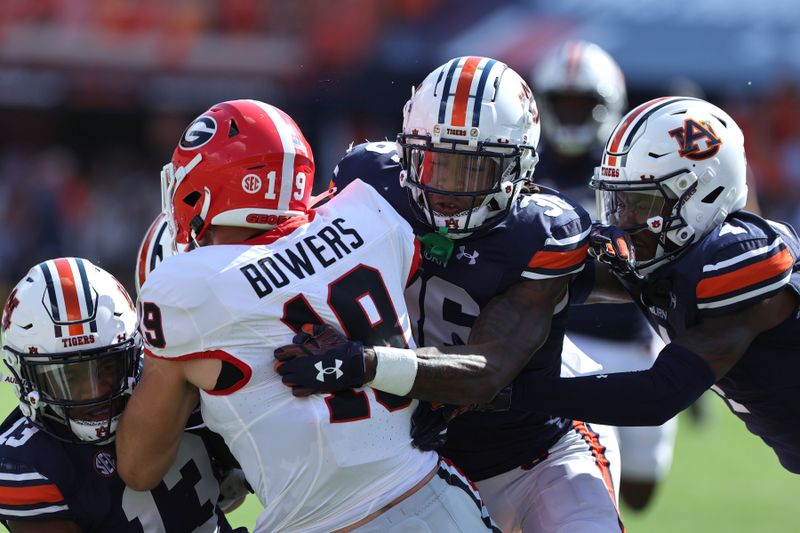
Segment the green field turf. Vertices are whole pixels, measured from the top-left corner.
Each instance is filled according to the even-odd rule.
[[[783,470],[768,447],[746,431],[742,423],[728,412],[722,401],[708,393],[704,400],[709,412],[707,424],[697,427],[685,413],[681,418],[674,464],[652,507],[639,515],[623,508],[622,512],[628,532],[639,533],[718,533],[787,533],[800,531],[800,524],[796,515],[800,488],[800,478]],[[251,495],[242,507],[228,516],[234,525],[252,528],[260,509],[258,501]],[[15,405],[12,390],[9,384],[0,384],[0,412],[6,413]]]

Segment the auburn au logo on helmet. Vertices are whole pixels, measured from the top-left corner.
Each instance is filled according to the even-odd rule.
[[[683,127],[674,129],[669,131],[669,135],[677,141],[680,147],[679,155],[695,161],[707,159],[716,155],[722,143],[721,139],[715,133],[709,121],[696,121],[689,118],[684,121]],[[705,141],[705,149],[701,150],[698,141]]]

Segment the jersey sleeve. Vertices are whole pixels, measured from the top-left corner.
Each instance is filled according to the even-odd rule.
[[[541,229],[541,234],[531,256],[521,274],[523,278],[536,280],[552,278],[576,274],[582,270],[588,258],[589,235],[591,224],[590,218],[584,209],[559,195],[537,193],[530,196],[529,202],[537,207],[536,223]]]
[[[797,258],[779,233],[768,233],[763,235],[753,236],[744,235],[714,252],[706,254],[707,260],[703,262],[699,280],[695,289],[695,296],[699,313],[705,316],[731,313],[774,295],[790,283]]]
[[[214,292],[191,265],[179,255],[163,263],[159,269],[153,271],[142,288],[138,304],[139,326],[147,355],[162,358],[178,359],[183,356],[206,351],[205,341],[209,332],[219,329],[225,313],[221,305],[214,305]]]
[[[53,481],[33,467],[12,457],[7,457],[0,458],[0,517],[1,521],[19,520],[66,519],[70,520],[74,518],[60,487]]]

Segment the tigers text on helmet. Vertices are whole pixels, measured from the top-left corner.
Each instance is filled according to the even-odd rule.
[[[602,145],[620,119],[627,104],[626,86],[622,70],[610,55],[596,44],[583,41],[568,41],[545,57],[532,74],[533,86],[536,91],[542,115],[544,137],[549,147],[566,156],[578,156]]]
[[[117,423],[139,374],[142,350],[141,341],[136,331],[136,312],[128,294],[114,277],[85,259],[75,258],[58,258],[35,265],[12,291],[5,304],[2,321],[3,359],[16,381],[14,387],[21,411],[34,424],[52,436],[64,441],[102,443],[113,439]]]
[[[154,269],[167,257],[174,255],[174,251],[168,226],[166,216],[163,212],[158,214],[149,227],[140,245],[137,255],[137,259],[135,273],[135,285],[137,296],[140,292],[141,288],[150,272]]]
[[[540,132],[538,110],[532,93],[527,83],[504,63],[485,57],[458,57],[432,71],[413,92],[404,109],[403,131],[398,136],[402,157],[401,183],[409,189],[412,205],[419,218],[435,231],[459,238],[499,223],[508,213],[523,184],[531,179],[538,157],[536,150]]]
[[[703,100],[686,97],[662,97],[647,102],[630,111],[614,130],[606,145],[601,165],[596,168],[590,186],[596,190],[598,217],[602,223],[618,226],[629,233],[646,230],[658,234],[658,245],[653,258],[637,261],[635,268],[639,275],[645,275],[664,262],[671,260],[723,222],[729,214],[742,209],[747,201],[746,166],[743,134],[731,117],[719,108]]]
[[[245,227],[268,231],[289,218],[306,212],[313,184],[314,164],[311,148],[293,119],[276,107],[254,100],[233,100],[214,105],[190,124],[184,132],[171,160],[162,170],[162,205],[176,246],[185,249],[191,242],[202,238],[210,225]]]

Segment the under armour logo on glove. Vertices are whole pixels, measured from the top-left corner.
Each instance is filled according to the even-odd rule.
[[[306,396],[316,393],[332,393],[351,388],[360,387],[365,381],[365,366],[362,342],[351,341],[330,325],[319,325],[305,324],[293,339],[293,343],[276,349],[273,356],[278,360],[274,368],[282,377],[283,384],[291,388],[294,396]]]
[[[334,359],[335,367],[330,367],[324,368],[322,362],[318,362],[313,366],[319,371],[316,378],[318,381],[323,382],[325,381],[325,376],[329,374],[336,374],[336,380],[342,377],[343,373],[340,369],[342,364],[342,361],[338,359]]]
[[[609,265],[612,271],[622,274],[635,273],[635,250],[627,233],[618,227],[599,224],[593,224],[589,239],[590,243],[589,254],[600,262]]]

